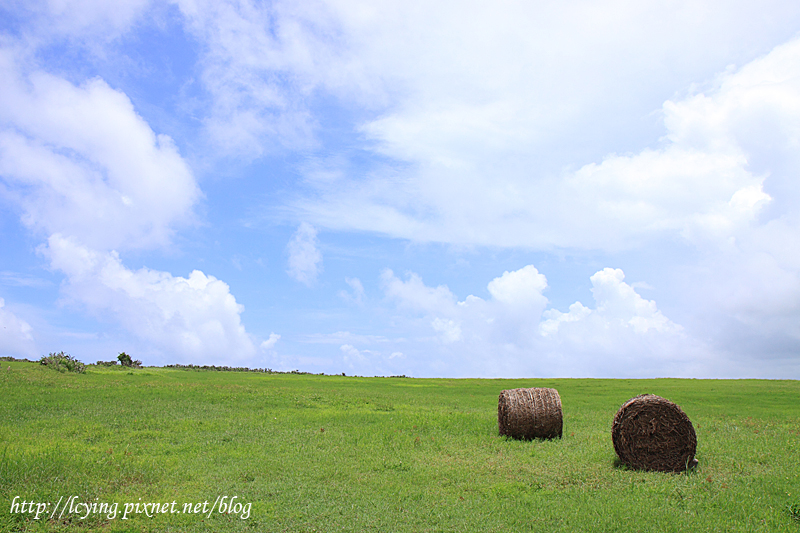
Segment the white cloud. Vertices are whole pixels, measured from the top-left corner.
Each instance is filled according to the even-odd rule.
[[[175,277],[168,273],[143,268],[135,271],[124,268],[116,252],[98,252],[76,243],[73,239],[52,235],[42,252],[50,259],[52,267],[66,273],[67,279],[61,290],[67,297],[101,319],[112,319],[132,334],[160,352],[160,362],[169,363],[218,364],[222,361],[245,362],[255,354],[255,348],[239,319],[244,307],[237,303],[227,284],[198,270],[194,270],[187,278]]]
[[[272,350],[277,342],[282,336],[273,332],[266,341],[263,341],[260,346],[262,350],[269,351],[267,350]]]
[[[454,308],[456,301],[455,297],[446,286],[440,286],[433,288],[425,286],[420,276],[414,273],[409,273],[408,280],[404,282],[395,276],[391,269],[385,269],[381,274],[381,280],[385,294],[389,297],[397,300],[400,305],[411,309],[425,311],[448,310]]]
[[[777,179],[768,168],[753,169],[754,154],[736,137],[746,137],[753,124],[729,119],[753,112],[748,105],[763,110],[759,97],[771,102],[770,116],[784,124],[774,123],[774,131],[786,131],[796,119],[793,110],[800,101],[800,90],[786,72],[782,97],[769,100],[770,94],[745,95],[750,89],[741,86],[740,79],[753,75],[747,68],[731,75],[707,97],[699,94],[677,102],[667,101],[663,108],[668,133],[663,147],[645,149],[634,155],[607,155],[600,164],[588,163],[575,172],[540,174],[524,154],[506,154],[500,148],[488,155],[462,146],[460,162],[433,161],[434,154],[414,154],[411,165],[401,178],[372,176],[367,183],[335,184],[320,199],[299,204],[301,214],[331,228],[369,230],[414,240],[470,244],[532,247],[536,248],[571,247],[617,251],[670,235],[679,235],[694,243],[723,241],[752,224],[773,198],[764,188]],[[794,55],[784,62],[794,61],[800,50],[800,40],[787,45]],[[771,129],[762,122],[758,130]]]
[[[505,271],[502,276],[491,281],[487,287],[489,292],[494,299],[510,307],[521,308],[532,306],[543,307],[547,304],[547,299],[541,294],[547,287],[547,282],[545,276],[539,273],[533,265],[529,265],[519,270],[511,272]]]
[[[523,345],[528,345],[547,301],[542,292],[547,286],[546,280],[532,264],[516,271],[508,272],[490,282],[487,287],[492,298],[488,301],[476,296],[470,295],[460,302],[447,286],[427,287],[417,274],[409,273],[407,281],[398,279],[391,270],[384,270],[381,275],[382,286],[387,297],[395,301],[401,309],[421,314],[443,343],[450,344],[460,341],[471,342],[493,342],[497,339]]]
[[[155,134],[144,120],[138,116],[126,95],[111,88],[101,79],[92,79],[79,87],[61,78],[39,71],[23,74],[11,49],[0,49],[0,75],[4,80],[4,89],[0,95],[0,192],[21,208],[23,222],[32,229],[46,235],[57,233],[74,237],[87,246],[98,249],[149,248],[168,244],[175,227],[192,222],[192,208],[201,195],[191,171],[168,136]]]
[[[690,338],[702,339],[716,351],[760,373],[762,360],[795,362],[800,345],[800,256],[795,245],[800,235],[800,181],[800,39],[795,38],[716,76],[704,74],[705,85],[686,84],[661,105],[662,139],[651,137],[639,145],[627,139],[610,116],[586,111],[587,128],[609,128],[607,135],[618,144],[601,153],[543,153],[542,145],[557,148],[573,142],[560,138],[555,114],[534,115],[508,92],[501,78],[484,75],[485,84],[499,79],[497,91],[486,89],[487,101],[473,101],[456,90],[446,98],[423,82],[408,81],[416,98],[404,100],[364,128],[381,153],[397,159],[403,164],[376,167],[357,180],[338,179],[335,183],[309,181],[321,194],[298,204],[298,215],[327,228],[371,231],[409,240],[550,250],[554,249],[612,253],[667,245],[678,249],[659,284],[670,283],[670,300]],[[420,307],[424,298],[433,298],[436,291],[412,280],[401,289],[397,280],[388,284],[387,295],[408,293],[402,305]],[[600,318],[577,320],[584,312],[577,307],[568,314],[548,316],[548,327],[575,331]],[[463,340],[477,335],[466,319],[454,311],[435,316],[458,324]],[[634,324],[660,335],[657,316],[636,316]],[[581,109],[584,101],[542,98],[554,108]],[[579,146],[582,132],[566,114],[560,117]],[[634,81],[616,83],[628,93],[638,89]],[[440,310],[457,303],[451,294],[438,304]],[[544,130],[556,140],[550,145],[536,135]],[[479,302],[466,298],[463,307],[486,308]],[[485,94],[468,84],[473,95]],[[609,73],[620,66],[609,64]]]
[[[0,194],[20,209],[23,223],[36,233],[49,238],[44,251],[54,268],[67,274],[61,291],[97,317],[114,320],[150,348],[160,352],[163,362],[212,362],[247,359],[255,350],[238,317],[242,310],[223,282],[196,270],[187,279],[147,269],[132,271],[124,267],[114,249],[148,249],[168,246],[176,229],[194,222],[193,208],[202,195],[190,169],[169,137],[156,134],[134,109],[129,97],[96,78],[79,85],[42,71],[24,69],[25,54],[14,48],[1,48],[0,53],[0,74],[6,83],[0,97]]]
[[[342,354],[342,362],[352,369],[358,370],[366,366],[370,366],[374,369],[381,368],[384,363],[390,363],[394,359],[403,357],[403,353],[395,352],[388,356],[384,356],[382,352],[366,349],[359,349],[350,344],[344,344],[339,347]],[[384,370],[378,370],[377,374],[383,374]]]
[[[560,325],[573,324],[565,327],[571,328],[565,334],[581,342],[589,341],[603,335],[616,336],[619,331],[630,330],[638,334],[644,334],[651,330],[661,333],[680,334],[683,328],[671,321],[658,310],[655,301],[643,299],[632,286],[624,282],[625,275],[621,269],[605,268],[591,276],[592,292],[596,305],[594,310],[587,308],[580,302],[573,303],[566,314],[554,309],[547,310],[543,314],[545,320],[539,324],[539,332],[543,337],[558,335]]]
[[[178,0],[178,5],[186,21],[186,27],[204,46],[205,53],[201,60],[201,81],[211,96],[209,111],[204,117],[205,125],[215,146],[224,153],[231,153],[241,156],[259,156],[279,146],[310,146],[312,139],[311,131],[315,121],[304,102],[316,87],[315,72],[335,70],[339,61],[330,61],[330,41],[325,35],[328,24],[325,19],[325,6],[321,3],[298,4],[278,2],[264,6],[250,1],[223,2],[202,0]],[[314,21],[307,21],[298,11],[316,12]]]
[[[48,280],[17,272],[5,271],[0,271],[0,285],[5,285],[21,287],[43,288],[51,286],[53,283]]]
[[[743,2],[682,2],[666,5],[654,3],[635,5],[615,0],[592,5],[574,0],[550,5],[516,3],[487,6],[480,2],[421,2],[392,0],[369,6],[340,1],[276,2],[178,0],[188,31],[204,44],[200,76],[212,98],[206,123],[215,139],[227,149],[257,155],[274,144],[308,146],[317,125],[312,112],[317,94],[339,98],[344,104],[373,112],[362,129],[378,142],[380,151],[403,160],[463,164],[465,151],[481,158],[500,148],[515,153],[535,151],[552,154],[562,141],[572,137],[575,151],[586,152],[594,144],[605,144],[628,130],[628,142],[643,131],[642,116],[664,100],[678,88],[666,85],[677,80],[680,88],[729,64],[747,60],[793,34],[800,16],[796,8],[776,0],[757,6]],[[592,121],[599,116],[605,125]]]
[[[557,333],[559,325],[564,322],[575,322],[583,319],[589,315],[592,311],[579,302],[571,304],[567,313],[560,312],[556,309],[549,309],[544,312],[543,316],[546,320],[542,321],[539,326],[539,330],[542,336],[546,336]]]
[[[5,302],[3,298],[0,298],[0,355],[8,355],[20,358],[23,357],[36,357],[36,349],[31,326],[25,321],[19,318],[13,313],[5,307]]]
[[[323,345],[338,345],[341,359],[331,360],[326,360],[327,366],[318,369],[324,371],[338,373],[340,365],[344,364],[350,369],[366,375],[387,375],[398,374],[409,370],[404,366],[406,356],[399,348],[406,344],[406,339],[402,337],[389,338],[379,335],[368,335],[358,334],[347,331],[338,331],[330,334],[315,334],[305,335],[300,338],[300,342],[304,344]],[[324,353],[329,350],[324,346],[315,346],[312,353]]]
[[[507,71],[499,78],[486,73],[502,66],[483,68],[474,76],[458,71],[469,82],[462,91],[452,84],[453,71],[439,67],[451,82],[447,91],[413,77],[416,99],[405,101],[364,127],[381,153],[396,158],[397,166],[377,166],[355,180],[309,181],[319,194],[296,203],[298,215],[331,229],[371,231],[405,239],[477,245],[620,251],[665,238],[682,238],[692,246],[717,246],[799,201],[800,189],[791,178],[800,168],[800,160],[793,149],[800,120],[800,40],[793,40],[737,69],[726,70],[701,92],[657,103],[637,116],[650,113],[662,102],[663,138],[657,139],[657,129],[649,133],[648,147],[626,137],[625,131],[607,132],[590,142],[600,145],[608,137],[616,140],[606,153],[560,153],[552,148],[556,138],[560,149],[581,143],[567,137],[621,126],[615,115],[592,109],[588,99],[598,98],[606,104],[620,96],[619,87],[638,91],[635,69],[619,73],[634,78],[595,88],[595,80],[574,84],[589,93],[583,96],[569,93],[536,99],[529,91],[562,91],[564,81],[557,76],[541,78],[541,72],[532,71],[537,83],[512,84]],[[601,49],[586,52],[602,54],[603,81],[631,58],[611,53]],[[577,76],[590,76],[580,63],[555,63]],[[522,51],[538,63],[547,52],[522,47]],[[487,62],[502,54],[475,54]],[[621,32],[642,27],[632,20]],[[688,78],[685,85],[670,90],[687,90],[691,84]],[[508,25],[497,25],[510,35]]]
[[[795,235],[796,220],[788,215],[800,199],[795,176],[800,169],[796,147],[799,101],[798,40],[774,47],[795,34],[800,10],[786,3],[679,2],[671,5],[608,3],[591,6],[569,2],[551,6],[511,4],[489,9],[479,3],[384,2],[379,9],[338,2],[211,3],[187,0],[180,3],[190,31],[208,46],[199,64],[213,103],[205,124],[227,150],[258,156],[275,144],[293,147],[314,145],[314,95],[338,98],[344,109],[360,108],[358,132],[367,138],[362,150],[381,158],[368,169],[354,164],[344,155],[304,166],[312,193],[293,205],[297,219],[331,229],[375,232],[404,239],[474,245],[615,252],[675,239],[700,251],[703,265],[686,276],[702,279],[702,268],[729,274],[709,277],[707,286],[688,294],[691,278],[676,286],[675,299],[710,311],[690,325],[731,320],[790,327],[793,312],[784,312],[799,270],[781,250],[779,235]],[[386,291],[407,309],[456,306],[456,297],[413,282],[388,281]],[[437,323],[439,340],[470,337],[473,331],[456,310]],[[488,309],[484,302],[467,298],[461,306]],[[583,316],[579,307],[551,325]],[[760,272],[769,272],[789,285],[762,280]],[[503,308],[494,297],[488,316]],[[751,283],[768,289],[768,295],[750,289]],[[637,321],[652,332],[651,319]]]
[[[636,352],[647,354],[625,368],[659,369],[678,352],[703,353],[690,339],[701,338],[722,351],[796,361],[800,342],[800,236],[800,149],[800,41],[796,39],[800,7],[786,1],[635,3],[613,0],[595,5],[570,1],[548,5],[398,1],[369,6],[333,0],[255,2],[250,0],[180,0],[165,7],[138,0],[110,4],[91,0],[37,0],[10,7],[13,17],[0,52],[0,195],[42,239],[51,236],[50,258],[66,273],[65,294],[163,347],[166,333],[142,334],[146,328],[109,303],[108,286],[81,273],[85,270],[51,251],[60,238],[86,263],[102,263],[137,286],[183,287],[184,282],[218,288],[221,280],[126,269],[110,251],[167,247],[175,231],[190,223],[201,194],[190,169],[169,138],[155,133],[116,84],[127,84],[148,106],[157,105],[129,75],[80,81],[83,72],[102,71],[100,53],[121,59],[144,33],[103,48],[145,19],[149,31],[160,25],[157,16],[178,5],[200,60],[192,69],[206,94],[186,79],[194,103],[179,96],[177,106],[196,110],[217,148],[209,157],[258,157],[277,147],[293,150],[306,180],[288,193],[302,198],[288,208],[300,227],[287,247],[290,276],[312,286],[322,267],[316,229],[359,230],[412,240],[587,254],[615,264],[614,252],[633,250],[629,265],[666,242],[678,250],[661,269],[659,304],[686,329],[681,330],[616,270],[603,270],[591,277],[595,306],[575,302],[566,313],[548,307],[546,279],[532,266],[500,276],[488,284],[488,297],[457,298],[446,286],[427,287],[416,274],[401,280],[388,270],[382,277],[385,295],[398,304],[399,320],[452,360],[459,350],[476,360],[527,361],[533,352],[552,369],[571,362],[603,372]],[[342,298],[364,305],[360,280],[347,278]],[[170,307],[154,297],[141,305],[154,312]],[[344,338],[335,342],[365,355],[359,342]],[[50,62],[57,77],[34,67],[40,61]],[[409,362],[425,351],[402,348]],[[319,133],[335,122],[336,140]]]
[[[437,317],[432,320],[431,325],[436,332],[440,333],[443,342],[448,343],[456,342],[462,340],[462,333],[460,323],[454,320]]]
[[[352,278],[346,277],[345,281],[350,287],[353,293],[343,290],[339,292],[339,297],[348,302],[352,302],[358,305],[363,305],[364,301],[365,293],[362,283],[358,278]]]
[[[365,335],[355,334],[348,331],[339,331],[329,334],[322,334],[316,333],[303,336],[302,342],[310,344],[339,344],[343,343],[350,344],[369,344],[393,342],[402,342],[402,339],[389,339],[383,336],[377,335]]]
[[[696,264],[684,270],[676,281],[685,293],[681,301],[686,310],[685,328],[697,335],[706,335],[717,351],[728,355],[731,361],[746,364],[756,372],[793,364],[794,368],[786,373],[773,372],[770,377],[791,376],[797,375],[798,361],[797,355],[800,350],[800,253],[794,243],[800,242],[800,220],[798,216],[785,215],[740,235],[719,253],[703,255]]]
[[[363,286],[361,282],[358,278],[345,278],[346,283],[350,286],[353,291],[353,296],[354,300],[358,303],[362,303],[365,292]]]
[[[340,346],[340,350],[343,355],[343,362],[349,366],[350,368],[354,368],[356,364],[363,364],[367,359],[363,354],[363,353],[350,344],[345,344]]]
[[[592,292],[597,305],[597,314],[603,316],[608,320],[615,320],[626,326],[630,326],[638,333],[646,332],[651,329],[661,332],[668,331],[679,331],[679,327],[672,323],[658,310],[654,301],[643,299],[631,286],[624,282],[625,275],[621,269],[606,268],[591,276]]]
[[[427,353],[415,371],[425,368],[434,375],[443,368],[456,375],[507,376],[511,375],[586,376],[618,376],[689,375],[693,372],[711,372],[707,351],[696,341],[686,336],[681,327],[664,316],[653,301],[644,299],[626,282],[622,270],[607,268],[596,273],[591,278],[595,307],[591,309],[578,302],[571,305],[567,314],[551,308],[543,311],[548,301],[542,294],[548,282],[531,264],[517,271],[506,272],[488,284],[492,299],[487,300],[471,295],[459,303],[447,287],[428,288],[417,275],[410,275],[405,283],[386,270],[382,276],[386,293],[408,314],[398,319],[400,326],[416,332],[408,341],[414,350]],[[437,333],[438,347],[430,343],[429,332]]]
[[[101,42],[113,39],[128,31],[150,6],[152,0],[122,0],[112,3],[101,0],[30,0],[17,3],[34,20],[25,26],[28,31],[27,40],[49,41],[62,37],[66,37],[83,41],[97,40]]]
[[[317,233],[314,227],[305,222],[300,225],[287,246],[288,256],[288,264],[289,268],[287,272],[290,276],[300,282],[310,286],[316,281],[318,275],[322,269],[322,255],[318,248]]]

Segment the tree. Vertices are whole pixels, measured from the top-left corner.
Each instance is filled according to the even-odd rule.
[[[142,364],[140,360],[133,360],[130,355],[123,352],[118,355],[118,359],[121,365],[127,367],[137,368],[141,368]]]

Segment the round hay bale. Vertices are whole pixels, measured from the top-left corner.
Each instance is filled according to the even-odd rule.
[[[562,436],[562,408],[559,393],[553,388],[520,388],[518,389],[504,390],[499,394],[498,409],[498,420],[499,434],[509,436],[513,438],[529,440],[537,438],[545,438],[549,439]]]
[[[621,406],[614,419],[612,427],[612,439],[615,450],[621,462],[634,469],[668,472],[681,472],[698,464],[695,458],[697,441],[692,423],[680,407],[668,400],[656,395],[646,394],[634,397]]]

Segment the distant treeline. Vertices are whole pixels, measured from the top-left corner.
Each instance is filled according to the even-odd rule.
[[[273,374],[292,374],[315,375],[309,372],[302,372],[298,370],[293,370],[285,372],[273,370],[269,368],[256,368],[252,369],[247,367],[233,367],[209,365],[196,365],[190,364],[188,365],[176,364],[166,365],[164,368],[172,368],[190,370],[225,371],[236,372],[257,372]]]
[[[288,374],[311,375],[318,375],[323,376],[327,374],[319,372],[318,374],[296,370],[286,371],[278,371],[267,368],[257,368],[253,369],[246,367],[235,367],[207,365],[202,366],[189,364],[189,365],[174,364],[167,365],[163,368],[171,368],[201,371],[199,370],[218,371],[247,372],[258,372],[272,374]],[[390,378],[406,378],[409,376],[403,375],[387,376]],[[337,376],[338,375],[345,376],[345,373],[331,375]]]
[[[170,368],[199,371],[247,372],[255,372],[271,374],[287,374],[310,375],[318,375],[322,376],[327,375],[324,373],[315,374],[314,373],[296,370],[286,371],[278,371],[267,368],[232,367],[226,366],[204,365],[203,366],[190,364],[186,365],[178,364],[165,365],[163,368]],[[0,361],[9,361],[34,363],[37,361],[32,361],[28,359],[21,359],[8,356],[0,356]],[[117,361],[98,361],[95,366],[113,366],[117,364]],[[390,376],[383,376],[390,378],[405,378],[410,377],[405,375],[394,375]],[[331,375],[338,375],[345,376],[345,373]],[[141,364],[139,360],[134,362]],[[141,366],[136,367],[141,369]]]

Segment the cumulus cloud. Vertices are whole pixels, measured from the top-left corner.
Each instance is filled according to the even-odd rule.
[[[239,319],[243,308],[237,304],[226,283],[195,270],[186,278],[144,268],[136,271],[127,269],[114,250],[160,248],[169,244],[176,228],[193,222],[193,208],[202,195],[190,169],[169,137],[156,134],[135,111],[129,97],[96,78],[79,85],[39,70],[26,71],[21,67],[18,49],[0,49],[0,72],[5,82],[0,101],[0,192],[21,211],[23,224],[48,239],[42,250],[54,269],[67,275],[61,291],[71,300],[102,319],[111,319],[160,354],[164,361],[214,363],[222,359],[245,360],[254,353],[254,347]]]
[[[5,300],[0,297],[0,355],[5,355],[17,357],[35,357],[37,354],[31,326],[25,321],[19,318],[13,313],[5,307]]]
[[[315,228],[306,222],[300,224],[300,225],[287,246],[288,256],[288,269],[287,273],[296,280],[309,286],[313,285],[322,269],[322,255],[318,248],[317,233]]]
[[[22,219],[27,226],[44,235],[56,233],[73,236],[86,245],[98,249],[149,248],[167,245],[175,227],[191,222],[193,205],[202,196],[191,171],[168,136],[156,134],[136,112],[128,96],[111,88],[102,80],[94,79],[78,86],[64,79],[39,71],[22,73],[13,50],[0,48],[0,75],[4,80],[4,89],[0,94],[0,164],[1,192],[22,209]]]
[[[558,332],[559,324],[566,322],[574,322],[579,321],[590,315],[592,311],[579,302],[576,302],[569,306],[569,311],[565,313],[554,309],[549,309],[542,314],[545,320],[540,323],[539,329],[541,336],[547,336]]]
[[[425,357],[430,369],[437,365],[458,369],[466,375],[518,375],[529,371],[532,375],[643,376],[658,372],[670,372],[678,362],[678,373],[687,375],[701,368],[708,372],[707,353],[700,344],[686,337],[681,327],[662,314],[654,301],[642,298],[625,280],[621,269],[605,268],[590,277],[596,307],[590,309],[578,301],[571,305],[568,312],[545,308],[548,302],[542,293],[547,287],[546,278],[532,265],[506,273],[487,284],[491,297],[488,301],[470,294],[461,302],[445,286],[427,287],[418,276],[411,274],[405,282],[387,270],[382,275],[385,293],[406,313],[404,325],[418,332],[415,342],[424,343],[430,332],[435,334],[440,348]]]
[[[437,332],[441,334],[442,341],[446,343],[453,343],[462,340],[462,332],[460,323],[454,320],[435,317],[431,323],[432,328]]]
[[[260,346],[262,350],[268,351],[273,349],[277,342],[282,336],[273,332],[270,335],[268,339],[262,342]]]
[[[225,283],[196,269],[186,278],[145,268],[135,271],[124,267],[116,251],[165,248],[177,230],[194,223],[194,207],[202,196],[193,173],[169,136],[155,133],[137,112],[128,96],[97,77],[78,84],[40,70],[27,68],[27,55],[20,47],[0,48],[0,72],[5,84],[0,99],[0,194],[20,211],[23,224],[48,241],[41,249],[53,268],[66,274],[61,293],[91,314],[118,324],[166,362],[217,363],[222,360],[247,361],[256,351],[239,318],[243,310]],[[54,3],[47,9],[71,11],[62,31],[92,32],[85,28],[107,22],[122,32],[146,5],[125,5],[115,14],[89,6]]]
[[[427,311],[441,309],[452,309],[456,303],[456,299],[447,286],[441,285],[435,288],[429,287],[424,284],[420,276],[414,273],[409,273],[405,282],[395,276],[391,269],[386,269],[381,274],[381,280],[385,294],[389,297],[396,299],[400,305],[414,309]]]
[[[702,253],[697,264],[680,277],[686,308],[697,310],[686,329],[704,329],[717,349],[737,360],[766,361],[778,366],[778,360],[795,361],[800,344],[800,331],[796,325],[800,316],[800,256],[794,243],[800,239],[800,218],[797,213],[800,191],[796,177],[800,169],[800,157],[797,150],[800,123],[800,40],[792,40],[740,69],[720,75],[713,91],[696,94],[684,100],[665,104],[665,118],[671,142],[703,151],[735,151],[746,159],[746,168],[761,179],[760,183],[740,187],[728,203],[712,217],[700,218],[683,233]]]
[[[505,305],[513,308],[542,307],[547,304],[547,299],[541,294],[547,287],[547,282],[545,276],[539,273],[533,265],[528,265],[519,270],[511,272],[505,271],[501,277],[496,278],[489,283],[487,288],[493,299]]]
[[[667,331],[676,331],[680,328],[671,322],[658,310],[654,301],[643,299],[631,286],[624,282],[625,275],[621,269],[606,268],[590,277],[593,286],[592,292],[597,305],[597,312],[604,315],[610,319],[616,320],[625,325],[633,327],[634,331],[642,333],[652,329],[660,332]]]
[[[586,307],[580,302],[576,302],[570,306],[566,314],[552,308],[544,313],[545,320],[540,323],[539,330],[542,336],[557,334],[560,324],[581,322],[587,320],[595,320],[601,329],[615,328],[630,328],[637,333],[645,333],[649,330],[665,333],[676,333],[681,331],[682,327],[672,322],[658,310],[655,301],[643,299],[630,285],[624,282],[625,275],[621,269],[606,268],[591,276],[592,292],[596,305],[594,311]]]
[[[61,290],[68,299],[102,320],[112,319],[132,334],[160,352],[161,361],[200,364],[215,364],[221,360],[246,361],[254,355],[255,348],[239,319],[244,307],[237,303],[227,284],[198,270],[194,270],[188,277],[176,277],[168,273],[144,268],[133,271],[124,266],[116,252],[99,252],[78,244],[74,239],[53,234],[42,252],[48,257],[53,268],[62,271],[67,277]]]
[[[532,264],[519,270],[508,272],[490,282],[487,287],[492,297],[489,301],[473,295],[467,296],[464,301],[459,301],[447,286],[428,287],[417,274],[409,273],[405,282],[388,269],[382,272],[381,281],[385,294],[401,308],[421,315],[438,335],[439,341],[449,345],[458,341],[485,342],[501,337],[509,342],[528,344],[547,301],[542,292],[547,286],[546,280]]]

